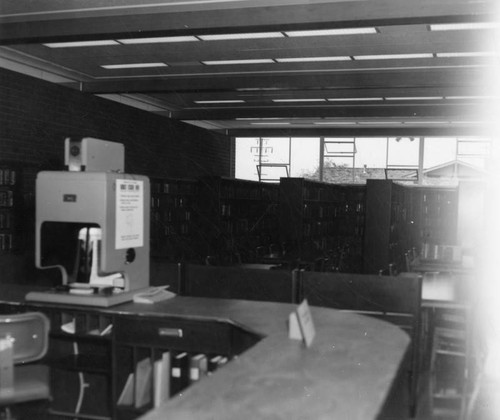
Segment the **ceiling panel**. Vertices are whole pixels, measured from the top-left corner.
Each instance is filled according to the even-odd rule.
[[[353,130],[369,135],[382,130],[460,132],[483,129],[491,118],[489,103],[494,99],[488,74],[498,67],[498,28],[493,9],[494,1],[474,2],[458,0],[423,0],[416,2],[393,0],[324,1],[320,0],[276,0],[271,7],[268,2],[243,0],[163,1],[114,0],[111,4],[103,0],[87,0],[76,3],[64,1],[24,2],[5,0],[0,4],[0,56],[5,67],[16,70],[41,69],[54,75],[52,79],[75,89],[128,103],[165,116],[233,135],[279,131],[299,135],[315,131],[320,134]],[[112,45],[52,48],[43,44],[85,41],[111,41]],[[251,39],[207,40],[206,35],[253,34]],[[447,31],[432,31],[430,24],[461,23],[463,28]],[[336,31],[335,36],[306,32],[319,29]],[[373,28],[370,34],[344,34],[362,28]],[[471,29],[469,25],[485,22],[490,27]],[[117,65],[131,65],[135,68],[116,68]]]

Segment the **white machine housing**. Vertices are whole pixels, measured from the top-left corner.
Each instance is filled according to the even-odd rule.
[[[104,172],[124,172],[125,152],[124,145],[120,143],[112,142],[89,137],[79,138],[73,138],[69,137],[65,139],[65,163],[69,171]]]
[[[58,267],[61,271],[63,284],[68,282],[69,274],[63,266],[53,262],[44,261],[43,254],[44,239],[42,234],[44,224],[69,223],[96,224],[101,230],[101,238],[98,270],[104,275],[119,273],[123,274],[123,291],[129,291],[149,287],[150,216],[149,212],[150,194],[149,178],[143,176],[110,172],[43,171],[38,174],[36,185],[37,204],[36,209],[36,266],[41,269]]]

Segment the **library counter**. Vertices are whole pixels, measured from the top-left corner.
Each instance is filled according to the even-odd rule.
[[[300,342],[288,339],[287,322],[288,313],[295,307],[288,304],[198,299],[181,299],[173,302],[170,308],[164,308],[171,313],[194,313],[204,316],[219,316],[235,321],[265,335],[261,341],[214,375],[187,390],[184,394],[171,400],[164,406],[144,416],[144,420],[160,420],[167,416],[174,419],[272,419],[330,419],[334,418],[365,419],[376,418],[396,377],[409,342],[409,337],[395,326],[368,317],[321,308],[311,308],[316,330],[316,336],[311,347],[306,349]]]
[[[400,377],[410,340],[407,334],[394,325],[366,316],[324,308],[310,307],[317,335],[309,349],[299,341],[288,339],[288,314],[295,309],[296,305],[266,302],[182,297],[176,297],[170,300],[152,305],[127,303],[110,308],[91,308],[96,312],[124,318],[133,317],[143,322],[145,327],[148,323],[163,319],[204,320],[232,324],[262,337],[258,342],[212,375],[205,377],[159,407],[144,414],[142,420],[177,419],[328,419],[374,419],[379,416],[389,395]],[[16,304],[24,294],[15,286],[0,285],[0,303]],[[28,307],[44,309],[47,304],[30,302]]]

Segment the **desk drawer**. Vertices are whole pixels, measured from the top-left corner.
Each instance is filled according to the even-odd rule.
[[[120,317],[115,321],[114,330],[116,342],[139,346],[163,347],[175,350],[223,354],[231,355],[232,334],[231,325],[220,322],[208,321],[192,321],[173,319],[157,319],[146,317]]]

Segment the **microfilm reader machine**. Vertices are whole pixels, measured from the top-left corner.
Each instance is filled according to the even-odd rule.
[[[124,148],[122,144],[90,138],[76,139],[68,137],[65,141],[65,161],[68,171],[43,171],[38,174],[36,184],[36,236],[35,263],[38,268],[46,270],[59,270],[61,283],[48,291],[33,291],[27,294],[26,300],[106,307],[132,300],[135,293],[149,289],[149,239],[150,221],[149,214],[150,192],[149,180],[146,176],[124,174]]]

